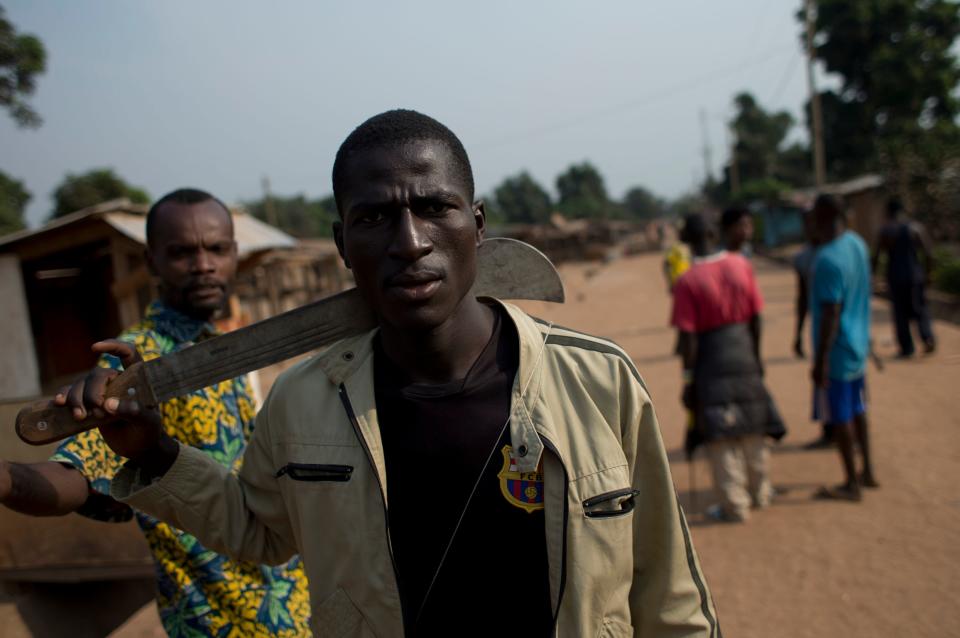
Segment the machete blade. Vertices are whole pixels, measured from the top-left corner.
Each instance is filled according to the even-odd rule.
[[[353,288],[245,327],[207,340],[177,352],[132,366],[112,380],[106,390],[106,397],[135,398],[144,406],[152,407],[165,400],[186,394],[325,346],[343,338],[363,333],[376,327],[377,319],[357,290]],[[562,280],[553,265],[545,255],[530,245],[514,239],[496,238],[484,241],[478,248],[477,275],[472,292],[475,296],[548,301],[561,303],[565,300]],[[24,408],[16,417],[17,435],[28,444],[40,445],[56,441],[103,424],[105,420],[89,417],[82,421],[74,420],[68,408],[53,405],[47,399]]]

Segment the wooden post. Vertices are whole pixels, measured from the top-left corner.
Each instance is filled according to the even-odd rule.
[[[813,69],[814,61],[814,34],[815,30],[814,19],[815,9],[813,0],[806,0],[805,7],[806,40],[807,60],[807,81],[811,104],[811,132],[815,181],[817,187],[821,189],[826,182],[825,155],[823,135],[822,113],[820,97],[815,85]]]

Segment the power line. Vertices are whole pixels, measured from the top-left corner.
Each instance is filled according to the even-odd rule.
[[[802,58],[801,54],[798,52],[790,60],[780,81],[768,100],[767,103],[772,109],[774,103],[778,100],[791,79],[792,79],[797,69]]]
[[[606,116],[655,103],[697,87],[706,82],[741,73],[746,69],[767,63],[786,52],[787,48],[781,45],[764,53],[712,71],[634,99],[615,105],[596,110],[540,127],[509,135],[485,144],[474,145],[478,148],[493,148],[526,140],[559,130],[568,129],[602,116]]]

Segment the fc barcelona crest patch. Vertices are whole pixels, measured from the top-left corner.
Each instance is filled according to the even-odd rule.
[[[530,513],[544,508],[543,478],[542,467],[538,466],[535,472],[522,473],[517,470],[516,461],[513,457],[511,445],[506,445],[502,448],[503,466],[498,475],[501,491],[506,499],[511,505],[525,510]]]

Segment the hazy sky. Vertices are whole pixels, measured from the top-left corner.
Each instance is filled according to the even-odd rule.
[[[413,108],[438,118],[461,137],[473,163],[479,194],[489,192],[502,178],[526,169],[552,191],[556,175],[571,163],[588,159],[599,168],[615,198],[637,183],[670,198],[687,190],[704,172],[699,110],[706,110],[714,168],[726,160],[724,122],[731,112],[731,97],[740,90],[751,90],[765,107],[787,109],[800,120],[806,88],[796,13],[799,0],[666,0],[423,2],[238,1],[2,0],[8,17],[19,30],[39,35],[48,50],[48,69],[32,102],[45,120],[40,130],[19,130],[0,112],[0,170],[25,182],[33,196],[27,217],[32,226],[43,221],[52,207],[50,193],[66,173],[108,166],[155,197],[183,184],[206,188],[230,202],[259,197],[263,175],[269,175],[274,193],[321,195],[330,191],[330,172],[337,147],[352,128],[371,115],[395,107]]]

